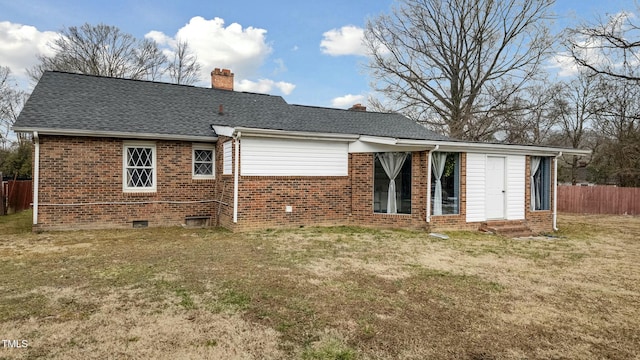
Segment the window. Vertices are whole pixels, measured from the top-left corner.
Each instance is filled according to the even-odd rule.
[[[550,210],[551,176],[550,177],[551,158],[547,157],[531,157],[531,210]]]
[[[128,192],[156,192],[156,146],[152,143],[124,143],[123,148],[123,191]]]
[[[231,175],[232,173],[232,142],[230,141],[226,141],[228,142],[223,143],[223,175]]]
[[[215,158],[214,153],[214,149],[212,146],[204,145],[193,145],[192,162],[192,177],[195,179],[211,179],[215,178],[214,161]]]
[[[411,214],[411,154],[407,152],[390,152],[386,153],[376,153],[374,159],[374,212],[397,214],[395,213],[407,214]]]
[[[432,157],[431,181],[431,203],[433,215],[444,215],[459,214],[460,190],[460,153],[431,152],[430,156]]]

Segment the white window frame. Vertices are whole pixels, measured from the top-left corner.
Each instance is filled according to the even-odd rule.
[[[224,143],[223,144],[223,175],[232,175],[233,171],[232,152],[233,154],[232,141],[230,140]]]
[[[192,149],[192,179],[215,179],[215,147],[212,145],[197,144],[193,144]],[[199,150],[211,151],[212,156],[211,161],[212,169],[212,173],[204,175],[195,173],[196,163],[196,159],[195,152]]]
[[[156,144],[153,142],[123,142],[122,169],[122,175],[123,192],[157,192],[157,157]],[[149,148],[152,152],[152,164],[151,168],[152,172],[152,186],[148,187],[132,187],[128,186],[127,175],[128,174],[127,169],[129,168],[127,158],[129,148]]]

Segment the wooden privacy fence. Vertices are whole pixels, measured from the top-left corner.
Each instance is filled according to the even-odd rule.
[[[640,215],[640,188],[629,188],[610,186],[558,186],[558,211],[572,213],[605,214],[615,214]]]
[[[8,213],[12,213],[24,210],[29,209],[33,200],[33,193],[32,180],[18,180],[14,181],[8,181],[2,182],[2,189],[0,189],[0,216]]]

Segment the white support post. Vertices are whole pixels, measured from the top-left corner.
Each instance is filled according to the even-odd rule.
[[[557,196],[558,188],[558,159],[561,155],[562,157],[562,152],[559,152],[557,156],[555,157],[554,162],[554,190],[553,203],[554,201],[553,210],[553,228],[554,232],[559,230],[557,226],[557,204],[558,194]]]
[[[33,134],[34,146],[34,154],[33,187],[33,225],[38,225],[38,218],[39,184],[39,164],[40,150],[38,132],[34,130]]]

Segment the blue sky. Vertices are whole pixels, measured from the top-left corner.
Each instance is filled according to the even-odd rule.
[[[32,1],[0,0],[0,66],[9,66],[20,85],[27,87],[25,68],[35,64],[35,54],[46,49],[46,42],[53,38],[62,27],[80,25],[86,22],[114,25],[138,38],[151,37],[168,49],[177,37],[188,40],[203,64],[202,86],[209,86],[208,74],[214,67],[230,68],[236,75],[236,89],[282,95],[289,103],[344,108],[357,102],[364,103],[370,91],[368,77],[363,65],[367,60],[358,45],[358,35],[368,18],[390,10],[393,0],[364,1],[360,0],[286,1],[282,0],[260,1],[149,1],[125,1],[121,0],[99,1],[74,0],[60,1],[36,0]],[[574,25],[583,19],[593,21],[598,16],[637,9],[633,0],[557,0],[554,10],[558,17],[556,28]]]

